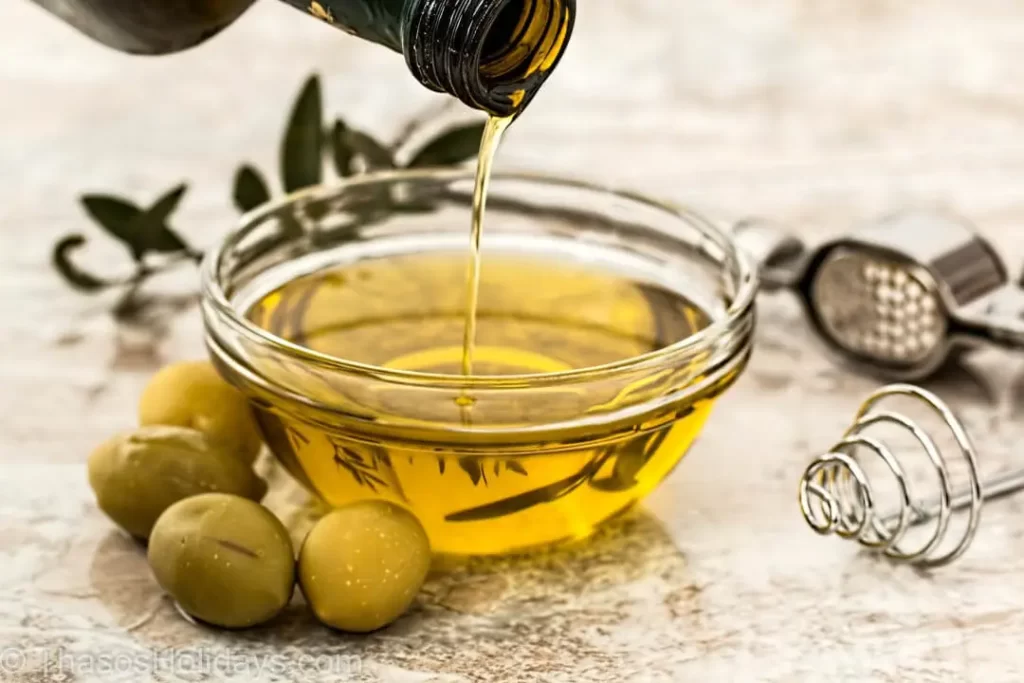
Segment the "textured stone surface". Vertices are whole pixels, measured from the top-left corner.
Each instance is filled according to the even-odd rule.
[[[382,633],[363,638],[341,637],[315,625],[298,603],[279,628],[236,634],[214,633],[183,622],[151,582],[141,550],[114,532],[91,504],[82,463],[93,443],[132,422],[135,398],[146,379],[162,362],[201,354],[198,314],[188,308],[157,334],[118,329],[103,312],[108,302],[69,293],[47,267],[49,246],[63,233],[93,230],[73,199],[82,190],[125,192],[144,200],[185,177],[194,181],[178,225],[202,246],[212,243],[233,222],[228,178],[243,159],[271,168],[285,103],[313,67],[324,73],[329,106],[381,135],[436,99],[410,81],[400,58],[338,34],[268,1],[211,44],[172,59],[129,59],[83,41],[29,3],[16,0],[0,7],[0,306],[0,648],[0,681],[219,680],[228,666],[266,666],[235,680],[308,681],[310,664],[335,672],[316,680],[417,681],[1017,681],[1024,664],[1024,527],[1018,502],[988,507],[977,544],[956,566],[930,576],[887,564],[807,531],[794,504],[795,481],[809,457],[834,441],[875,381],[834,367],[818,352],[794,302],[783,294],[764,298],[756,358],[744,378],[723,400],[691,456],[637,514],[580,549],[438,571],[412,615]],[[1019,39],[1024,10],[1011,0],[727,0],[692,2],[594,0],[583,4],[577,38],[559,73],[512,135],[500,161],[624,185],[731,215],[757,213],[789,222],[812,239],[897,207],[938,204],[969,215],[1017,265],[1024,261],[1024,89],[1024,46]],[[930,383],[963,413],[989,472],[1021,461],[1022,367],[1017,359],[990,353]],[[118,250],[97,239],[86,254],[92,263],[117,263]],[[300,653],[333,657],[302,664]]]

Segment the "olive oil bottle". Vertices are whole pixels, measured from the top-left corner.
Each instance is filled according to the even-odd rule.
[[[575,0],[282,0],[303,11],[346,32],[402,53],[413,76],[428,88],[455,96],[471,107],[499,116],[510,116],[521,112],[557,63],[569,39],[575,18]],[[171,53],[197,45],[232,24],[254,0],[33,0],[98,41],[125,52],[150,55]]]

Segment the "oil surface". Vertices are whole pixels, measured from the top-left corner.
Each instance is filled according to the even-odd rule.
[[[606,395],[591,395],[587,385],[518,402],[493,402],[472,396],[465,402],[439,393],[434,406],[429,392],[416,393],[413,403],[401,394],[360,402],[360,421],[339,422],[336,428],[298,408],[272,402],[259,416],[270,447],[298,478],[333,506],[365,498],[386,498],[407,506],[421,519],[437,552],[464,554],[494,553],[589,535],[594,526],[649,492],[677,463],[703,425],[717,390],[657,408],[624,425],[589,427],[586,432],[550,430],[536,437],[537,443],[510,442],[501,432],[469,444],[461,434],[437,425],[465,422],[522,426],[541,425],[560,412],[581,417],[597,405],[608,411],[629,401],[650,377]],[[473,367],[475,377],[548,373],[589,367],[635,357],[689,336],[709,324],[709,316],[685,297],[651,284],[640,283],[609,270],[532,254],[491,254],[480,273]],[[466,252],[440,251],[385,257],[322,270],[286,283],[262,297],[250,310],[250,319],[277,336],[331,356],[390,369],[460,375],[464,366]],[[416,441],[360,426],[390,423],[396,413],[431,436]]]

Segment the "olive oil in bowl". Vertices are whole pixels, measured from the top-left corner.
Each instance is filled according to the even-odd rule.
[[[436,552],[460,554],[502,553],[589,535],[599,523],[644,497],[676,466],[700,431],[715,401],[745,367],[753,325],[753,274],[726,235],[695,215],[674,211],[640,199],[566,181],[497,175],[492,184],[479,280],[470,375],[466,375],[467,252],[465,227],[472,212],[472,177],[462,172],[421,171],[384,174],[289,201],[255,217],[207,263],[206,318],[210,351],[224,375],[251,397],[269,447],[298,480],[332,506],[364,499],[387,499],[410,509],[422,523]]]
[[[544,422],[545,414],[587,409],[593,400],[584,392],[563,391],[510,405],[475,401],[471,389],[462,397],[439,397],[437,406],[418,405],[432,398],[395,394],[372,419],[408,415],[424,433],[435,433],[431,448],[375,436],[311,429],[281,410],[262,413],[265,430],[289,435],[288,453],[323,499],[334,506],[369,496],[384,496],[414,508],[437,546],[452,552],[489,552],[586,535],[595,524],[650,491],[680,459],[705,421],[715,392],[647,412],[627,427],[596,428],[583,437],[572,429],[545,434],[543,444],[503,444],[498,434],[485,444],[466,444],[437,425],[499,422],[528,426]],[[557,373],[627,360],[657,350],[704,328],[709,320],[705,311],[678,294],[636,283],[612,273],[534,255],[503,255],[490,258],[481,273],[473,362],[477,377]],[[275,335],[326,355],[393,370],[458,375],[463,368],[465,254],[458,251],[402,255],[335,267],[287,282],[261,299],[249,312],[252,321]],[[607,396],[602,408],[613,409],[617,400],[628,401],[632,387],[626,387],[622,397]],[[480,457],[472,453],[483,448],[494,452]]]

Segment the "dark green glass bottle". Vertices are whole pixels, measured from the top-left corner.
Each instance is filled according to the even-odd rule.
[[[283,0],[289,4],[347,32],[402,53],[413,75],[428,88],[454,95],[470,106],[502,117],[521,112],[559,60],[569,40],[574,22],[576,0]],[[241,15],[254,0],[34,0],[91,37],[119,50],[139,54],[166,54],[197,45],[225,28]]]

